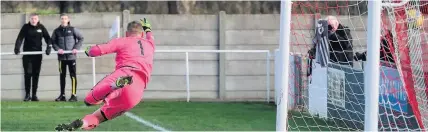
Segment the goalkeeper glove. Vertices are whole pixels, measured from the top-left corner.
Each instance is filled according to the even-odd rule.
[[[89,52],[91,47],[92,46],[87,46],[85,50],[85,54],[89,57],[91,57]]]
[[[147,32],[151,32],[151,25],[147,19],[145,18],[141,19],[140,18],[140,22],[142,26],[144,31]]]

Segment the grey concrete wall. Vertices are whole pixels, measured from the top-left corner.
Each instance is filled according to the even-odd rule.
[[[219,49],[236,50],[273,50],[278,48],[279,36],[279,14],[263,15],[230,15],[220,13],[216,15],[153,15],[121,13],[86,13],[82,14],[71,14],[71,24],[80,29],[85,37],[84,46],[108,41],[108,32],[116,16],[122,15],[122,27],[130,20],[137,20],[144,17],[148,18],[152,24],[157,50],[194,49],[215,50]],[[190,53],[190,83],[191,99],[252,100],[266,100],[266,54],[262,53]],[[185,53],[156,53],[152,78],[145,93],[145,99],[186,99],[185,66]],[[21,56],[10,55],[1,57],[1,79],[2,99],[23,99],[23,72],[21,60]],[[55,55],[44,56],[39,86],[39,98],[46,100],[53,100],[59,93],[59,80],[58,63]],[[309,48],[313,34],[315,15],[293,15],[293,28],[291,39],[292,52],[305,54]],[[1,52],[12,52],[15,40],[20,28],[27,20],[26,14],[2,14]],[[82,99],[92,86],[91,60],[81,53],[77,61],[78,96]],[[96,58],[97,74],[97,81],[114,70],[114,62],[113,55]],[[40,17],[41,21],[48,29],[50,34],[59,24],[59,15],[50,15]],[[273,56],[270,62],[270,82],[271,98],[273,98],[274,70]],[[353,33],[357,35],[359,39],[364,40],[364,32],[357,29],[366,29],[363,26],[355,24],[348,26],[357,27]],[[68,76],[66,89],[68,97],[71,90],[70,81]],[[363,40],[360,45],[364,45]]]

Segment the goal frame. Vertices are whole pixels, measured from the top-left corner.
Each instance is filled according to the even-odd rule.
[[[367,31],[367,62],[364,68],[364,81],[365,103],[364,130],[367,131],[378,131],[378,122],[379,118],[378,114],[379,108],[379,103],[378,99],[379,93],[379,78],[380,70],[379,68],[380,62],[379,58],[380,42],[379,36],[381,36],[381,16],[382,6],[394,7],[406,4],[410,0],[404,0],[399,3],[384,3],[380,0],[374,0],[372,1],[368,1],[368,18],[367,22],[368,26]],[[292,1],[288,0],[281,0],[280,19],[280,29],[279,52],[281,56],[280,63],[282,72],[281,77],[280,87],[279,102],[277,108],[276,131],[287,131],[287,124],[288,102],[288,90],[289,86],[288,84],[289,80],[288,76],[289,70],[290,44],[291,20],[291,13]]]

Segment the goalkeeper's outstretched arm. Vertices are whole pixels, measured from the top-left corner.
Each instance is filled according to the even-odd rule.
[[[118,42],[118,39],[113,39],[111,40],[105,44],[99,44],[92,46],[87,47],[85,50],[86,55],[90,57],[94,57],[101,56],[106,54],[115,53],[117,50],[120,44],[121,44],[119,40]]]
[[[154,38],[151,31],[147,32],[146,33],[146,39],[149,44],[155,49]]]

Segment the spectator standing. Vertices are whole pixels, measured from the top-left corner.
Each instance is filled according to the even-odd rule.
[[[20,31],[16,40],[14,52],[17,56],[20,52],[22,43],[24,42],[23,50],[24,52],[31,51],[42,51],[42,37],[46,41],[47,47],[45,51],[48,56],[51,51],[51,39],[49,34],[44,25],[39,22],[39,16],[36,14],[30,14],[30,21],[26,24],[23,25]],[[23,55],[22,60],[24,71],[25,95],[24,101],[39,101],[37,94],[38,85],[40,69],[41,69],[42,60],[43,54],[39,54],[37,55]],[[30,96],[30,90],[32,86],[32,96]]]
[[[76,70],[76,61],[77,55],[76,57],[77,52],[81,47],[84,39],[82,35],[78,29],[70,25],[69,15],[65,14],[61,14],[60,17],[61,21],[61,25],[55,29],[52,35],[52,41],[54,50],[58,52],[58,57],[60,77],[60,93],[59,97],[54,100],[57,101],[66,101],[65,93],[66,77],[66,72],[67,72],[66,68],[68,67],[71,79],[72,87],[72,94],[68,101],[73,102],[77,101],[76,92],[77,83]],[[64,51],[72,51],[72,54],[64,54]]]
[[[330,45],[329,44],[330,50],[330,61],[333,62],[343,65],[353,66],[354,55],[353,54],[353,42],[351,33],[349,28],[345,26],[340,23],[339,22],[336,17],[332,16],[328,16],[326,19],[328,23],[328,30],[329,34],[328,38]]]
[[[380,50],[380,61],[384,61],[392,63],[395,63],[393,55],[394,48],[392,43],[393,41],[393,35],[391,31],[387,29],[386,30],[385,36],[381,37],[381,45],[382,43]],[[358,61],[359,60],[366,61],[367,59],[367,51],[366,51],[362,53],[357,52],[354,58],[354,59]]]

